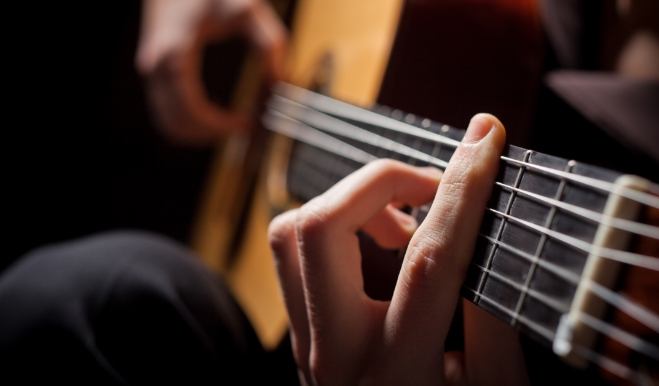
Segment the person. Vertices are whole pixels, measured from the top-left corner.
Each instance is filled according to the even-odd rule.
[[[511,330],[481,317],[474,308],[465,308],[465,354],[444,353],[443,346],[487,198],[494,179],[505,138],[503,125],[491,115],[475,115],[461,144],[443,175],[437,169],[408,166],[393,160],[375,161],[342,180],[336,186],[298,209],[276,217],[269,230],[290,318],[294,356],[303,381],[312,384],[390,384],[487,383],[526,384],[522,355]],[[274,367],[224,285],[183,248],[157,236],[140,233],[113,233],[39,249],[8,269],[0,281],[0,356],[8,378],[25,383],[36,381],[78,381],[95,384],[174,382],[197,384],[275,382],[285,370]],[[369,300],[361,288],[360,255],[355,233],[362,229],[385,247],[401,247],[410,242],[391,302]],[[417,227],[412,218],[395,208],[397,204],[420,205],[434,199],[429,216]]]

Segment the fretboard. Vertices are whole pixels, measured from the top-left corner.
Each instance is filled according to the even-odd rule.
[[[544,342],[552,343],[562,315],[568,312],[589,253],[582,245],[592,245],[598,226],[597,222],[572,208],[585,209],[588,213],[602,214],[609,194],[584,182],[593,179],[612,183],[621,173],[508,145],[504,153],[495,185],[483,220],[478,242],[463,289],[463,295],[480,307]],[[306,201],[320,194],[344,177],[373,159],[382,158],[396,159],[414,165],[431,165],[444,169],[465,131],[381,106],[366,109],[348,108],[346,103],[284,86],[276,90],[264,119],[266,127],[296,140],[290,158],[287,182],[289,193],[299,200]],[[414,209],[414,214],[421,222],[429,210],[428,206]]]

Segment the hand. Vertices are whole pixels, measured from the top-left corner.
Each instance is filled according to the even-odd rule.
[[[171,138],[188,143],[205,143],[219,138],[227,133],[246,131],[249,121],[243,114],[221,108],[207,99],[201,79],[200,65],[203,48],[210,41],[223,39],[235,35],[244,35],[260,55],[268,77],[273,80],[280,76],[286,36],[284,28],[268,3],[263,0],[144,0],[142,28],[136,59],[138,70],[146,77],[148,98],[159,125]]]
[[[343,385],[366,384],[420,385],[464,382],[466,377],[460,356],[444,354],[444,345],[485,208],[498,167],[500,154],[505,140],[505,130],[496,118],[483,114],[473,117],[464,139],[452,158],[444,174],[434,168],[416,168],[392,160],[380,160],[371,163],[344,179],[325,193],[300,208],[277,217],[270,226],[269,234],[290,319],[293,350],[303,380],[311,384]],[[373,300],[364,294],[361,267],[361,258],[356,233],[359,229],[365,231],[381,246],[402,248],[409,244],[392,299],[387,302]],[[434,201],[427,217],[417,230],[414,218],[396,209],[395,204],[417,206],[431,201],[434,195]]]

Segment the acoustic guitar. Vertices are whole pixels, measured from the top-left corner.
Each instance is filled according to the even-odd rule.
[[[659,186],[645,179],[510,145],[501,158],[500,168],[462,294],[468,300],[538,342],[575,368],[590,368],[589,376],[599,372],[614,383],[653,384],[659,380]],[[223,267],[229,282],[266,345],[272,346],[280,339],[286,319],[266,241],[267,223],[271,215],[316,196],[359,167],[378,158],[394,158],[413,165],[431,165],[444,170],[464,131],[419,115],[376,104],[400,77],[392,78],[406,58],[394,55],[405,53],[410,26],[442,33],[461,21],[473,34],[480,27],[480,13],[468,13],[438,29],[438,15],[457,15],[444,7],[463,7],[450,2],[443,6],[423,1],[407,6],[396,0],[359,2],[307,0],[299,3],[293,28],[288,82],[275,86],[263,112],[264,131],[241,148],[248,162],[263,161],[254,188],[237,259]],[[515,53],[519,48],[536,49],[539,37],[536,12],[533,1],[503,1],[485,10],[491,20],[505,20],[509,27],[497,38],[508,38],[508,48]],[[529,107],[534,82],[540,69],[512,55],[490,60],[494,69],[504,67],[519,74],[517,92],[501,96],[500,106]],[[208,252],[209,238],[199,237],[197,250],[217,268],[218,254]],[[529,122],[528,114],[511,115],[513,140],[523,138],[515,129]],[[411,208],[412,214],[421,222],[429,207]],[[453,54],[449,59],[461,64],[472,57]],[[508,122],[505,109],[497,111],[497,105],[487,107]],[[422,113],[429,107],[419,106],[413,111]],[[456,121],[459,114],[445,113]],[[500,87],[495,80],[487,85]],[[227,186],[228,180],[214,185]],[[490,33],[487,26],[479,33]]]

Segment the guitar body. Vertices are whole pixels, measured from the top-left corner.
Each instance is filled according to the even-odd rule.
[[[198,221],[193,247],[210,267],[224,275],[230,287],[251,321],[265,346],[273,348],[281,339],[287,326],[287,318],[267,240],[267,228],[273,214],[273,208],[286,205],[285,182],[286,154],[287,142],[275,139],[269,146],[271,155],[262,165],[270,165],[258,178],[250,201],[246,219],[236,216],[240,203],[228,196],[227,189],[232,192],[231,196],[240,199],[247,194],[248,188],[242,185],[245,159],[256,155],[244,150],[250,146],[243,137],[223,146],[227,150],[219,154]],[[297,6],[293,22],[287,67],[289,79],[301,86],[312,86],[324,72],[330,71],[331,80],[324,84],[334,96],[366,105],[376,101],[385,72],[403,4],[401,0],[368,0],[357,2],[346,0],[325,1],[319,0],[300,0]],[[230,244],[226,236],[232,227],[242,222],[245,228],[231,265],[226,254]],[[266,147],[255,150],[262,154]]]

